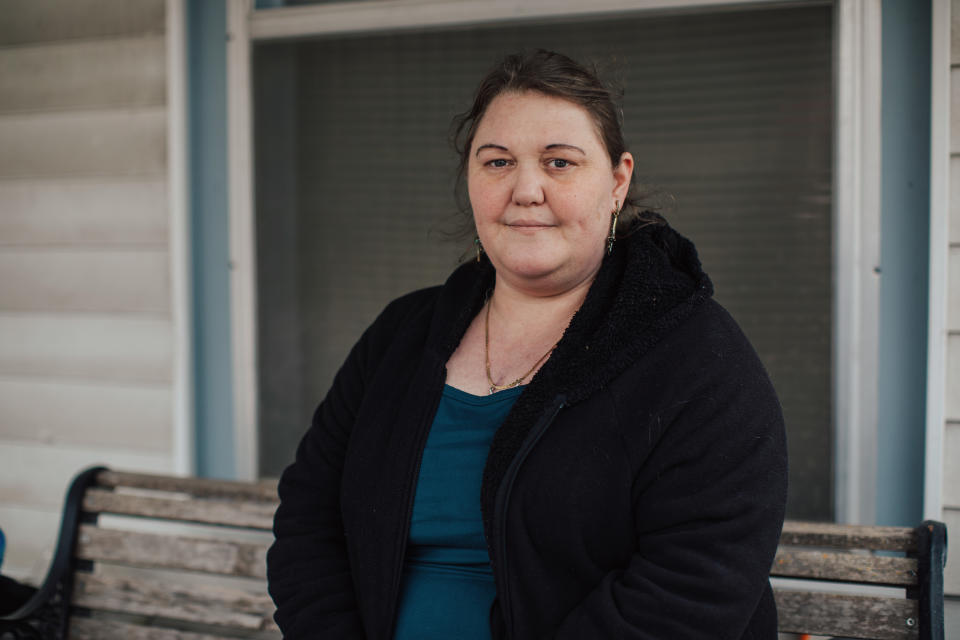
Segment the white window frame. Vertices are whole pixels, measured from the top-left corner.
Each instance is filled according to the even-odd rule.
[[[877,380],[880,220],[881,0],[835,0],[834,44],[835,62],[834,272],[833,371],[835,442],[835,500],[837,521],[871,524],[876,514]],[[588,3],[577,0],[371,0],[320,5],[253,10],[252,0],[228,1],[228,137],[232,308],[237,469],[239,477],[252,480],[257,476],[256,273],[254,243],[250,50],[252,42],[324,35],[384,32],[624,13],[661,13],[765,7],[769,8],[832,3],[815,0],[785,2],[781,0],[594,0]]]
[[[933,0],[931,30],[931,121],[930,208],[927,378],[924,495],[923,518],[943,520],[944,448],[947,382],[946,377],[949,324],[948,319],[950,227],[950,211],[951,115],[951,2],[947,0]]]
[[[171,304],[173,335],[172,370],[172,472],[183,475],[192,475],[196,471],[193,377],[191,255],[189,205],[188,115],[188,86],[186,16],[185,0],[166,0],[165,10],[167,125],[167,193],[170,225],[169,229]]]

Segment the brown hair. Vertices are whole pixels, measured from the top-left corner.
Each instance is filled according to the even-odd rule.
[[[453,145],[459,156],[457,175],[459,185],[463,184],[469,161],[470,150],[477,128],[487,109],[494,99],[503,93],[532,91],[567,100],[584,108],[592,118],[613,166],[619,165],[622,154],[627,151],[622,132],[622,111],[618,103],[623,93],[613,89],[600,80],[598,73],[559,53],[539,49],[531,53],[520,53],[508,55],[491,69],[477,87],[471,108],[455,117],[453,121]],[[639,217],[648,222],[659,223],[663,218],[642,215],[635,183],[631,176],[631,183],[622,211],[618,229],[627,234]]]

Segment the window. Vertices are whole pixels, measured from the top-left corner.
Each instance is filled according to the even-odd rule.
[[[791,457],[790,518],[833,518],[832,333],[832,11],[822,7],[662,16],[627,15],[616,19],[455,29],[386,35],[355,35],[254,45],[254,66],[260,466],[262,475],[277,475],[289,461],[312,413],[350,347],[387,301],[409,290],[442,282],[471,243],[446,237],[461,223],[453,196],[455,158],[446,141],[450,118],[468,105],[473,84],[501,54],[522,48],[545,47],[594,61],[625,88],[625,131],[641,184],[654,188],[671,224],[693,240],[724,304],[751,338],[777,386],[787,419]]]

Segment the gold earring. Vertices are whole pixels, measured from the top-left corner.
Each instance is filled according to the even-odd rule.
[[[477,263],[480,263],[483,252],[483,248],[478,236],[475,236],[474,244],[475,244],[476,255],[476,259]]]
[[[611,254],[616,237],[616,228],[620,211],[619,201],[615,201],[615,207],[612,213],[612,218],[610,230],[607,240],[607,255]]]

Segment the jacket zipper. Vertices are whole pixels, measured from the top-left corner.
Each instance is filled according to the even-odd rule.
[[[405,526],[402,528],[400,560],[395,567],[392,591],[390,616],[391,624],[389,637],[392,637],[395,631],[397,608],[400,589],[412,515],[416,492],[417,481],[419,477],[425,445],[430,431],[430,424],[426,424],[428,417],[434,416],[438,407],[442,394],[442,389],[435,396],[434,400],[421,420],[416,459],[412,475],[408,477],[407,483],[409,496],[404,519]],[[436,382],[436,374],[432,383]]]
[[[502,484],[497,493],[495,503],[493,529],[497,533],[496,546],[497,552],[496,556],[500,563],[501,570],[496,572],[500,597],[500,606],[507,630],[507,638],[511,638],[513,634],[512,612],[510,607],[508,569],[506,550],[506,513],[513,486],[520,468],[529,454],[547,430],[566,403],[566,398],[562,394],[557,396],[527,437],[505,473]]]

